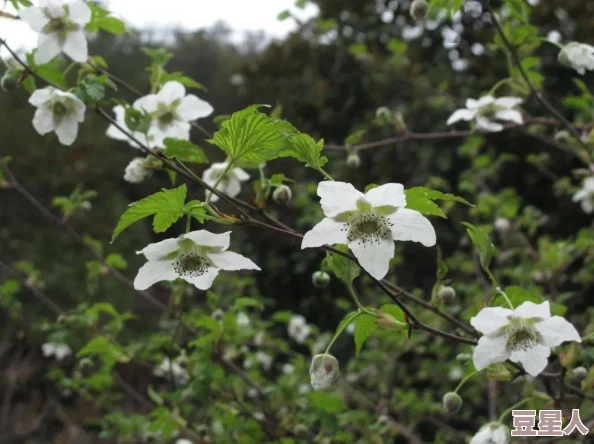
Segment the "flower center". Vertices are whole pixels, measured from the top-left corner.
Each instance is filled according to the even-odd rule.
[[[506,348],[510,351],[525,351],[530,349],[537,345],[541,338],[539,333],[531,322],[522,318],[514,318],[512,317],[507,327],[507,335]]]
[[[498,111],[499,111],[499,109],[495,104],[491,104],[482,107],[478,109],[477,115],[488,119],[493,119]]]
[[[212,264],[209,259],[197,249],[193,249],[193,250],[183,253],[179,256],[173,265],[174,269],[180,276],[189,277],[198,277],[204,275]]]
[[[385,239],[389,238],[391,232],[390,228],[391,224],[387,219],[374,210],[368,210],[363,212],[357,212],[350,216],[347,222],[348,231],[347,236],[347,240],[351,242],[356,240],[360,240],[365,243],[370,242],[379,242],[379,239]]]
[[[60,102],[56,102],[53,104],[52,111],[55,117],[61,117],[65,116],[68,112],[68,109],[64,103]]]
[[[159,123],[163,126],[167,126],[171,124],[174,120],[175,118],[174,114],[170,111],[165,112],[159,116]]]

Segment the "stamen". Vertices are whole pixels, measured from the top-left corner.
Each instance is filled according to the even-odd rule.
[[[210,260],[197,249],[193,249],[179,255],[173,265],[175,271],[182,277],[191,277],[193,278],[201,276],[206,273],[208,269],[212,264]]]
[[[531,322],[522,318],[514,318],[512,317],[507,327],[507,335],[506,348],[510,351],[525,351],[530,349],[537,345],[541,338],[539,333]]]
[[[175,118],[174,114],[170,111],[165,112],[159,116],[159,123],[164,126],[167,126],[171,124]]]
[[[362,243],[379,243],[381,239],[388,239],[391,232],[390,228],[392,224],[383,216],[374,210],[363,211],[365,212],[357,212],[350,216],[343,230],[348,230],[347,239],[350,243],[355,240],[361,240]]]

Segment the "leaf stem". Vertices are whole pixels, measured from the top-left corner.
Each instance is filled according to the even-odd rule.
[[[318,171],[327,179],[331,181],[335,181],[326,171],[321,168],[319,168]]]
[[[514,310],[515,308],[509,299],[506,293],[498,287],[496,290],[498,294],[502,295],[511,310]]]
[[[352,298],[358,308],[359,308],[360,312],[362,312],[368,314],[372,316],[377,317],[377,315],[371,311],[367,309],[361,304],[359,300],[356,292],[351,282],[347,286],[347,287]]]
[[[359,311],[346,323],[339,328],[325,350],[325,354],[328,354],[331,349],[331,348],[337,339],[342,333],[359,315],[363,314],[363,312]]]

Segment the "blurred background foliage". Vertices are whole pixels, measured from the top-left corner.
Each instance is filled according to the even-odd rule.
[[[335,278],[326,290],[312,287],[311,274],[321,268],[321,252],[300,249],[299,242],[251,228],[233,228],[232,245],[265,270],[248,278],[226,273],[206,295],[178,284],[156,286],[150,292],[170,310],[164,315],[115,277],[88,251],[8,186],[0,192],[0,257],[66,310],[77,309],[58,321],[22,285],[18,286],[4,272],[0,316],[3,407],[0,416],[3,442],[169,442],[177,433],[196,442],[414,442],[460,443],[523,396],[552,389],[542,385],[491,381],[481,376],[463,388],[464,408],[454,416],[442,413],[441,396],[454,388],[468,369],[454,357],[471,349],[414,331],[411,338],[388,332],[374,334],[356,360],[351,339],[343,334],[332,351],[341,361],[344,377],[335,391],[304,395],[309,357],[322,333],[333,331],[352,305],[345,287]],[[447,15],[416,23],[409,17],[407,0],[315,0],[321,13],[283,40],[263,43],[263,35],[252,35],[242,44],[232,44],[223,24],[193,33],[175,33],[168,47],[174,55],[168,69],[181,72],[207,86],[199,95],[214,106],[216,114],[226,115],[253,103],[269,103],[300,130],[334,145],[353,145],[389,138],[407,129],[416,133],[446,131],[446,118],[468,98],[481,96],[507,74],[506,56],[493,45],[493,28],[485,14],[467,5],[453,22]],[[589,218],[570,200],[580,176],[573,173],[583,165],[553,145],[558,127],[543,126],[530,128],[553,143],[546,143],[521,129],[484,136],[404,141],[359,152],[361,166],[347,167],[347,151],[328,151],[330,175],[362,189],[370,183],[400,182],[407,187],[423,185],[462,196],[476,206],[445,207],[448,219],[432,218],[449,272],[446,279],[457,290],[457,301],[443,310],[469,320],[491,288],[460,222],[469,221],[488,230],[499,251],[493,268],[503,285],[516,285],[539,297],[549,297],[567,307],[567,315],[585,335],[590,332],[594,312],[591,305],[594,240]],[[111,231],[127,205],[172,184],[163,171],[138,186],[122,181],[124,168],[136,153],[126,144],[105,137],[106,122],[89,112],[74,147],[59,146],[54,137],[40,137],[31,128],[32,109],[25,91],[1,94],[0,154],[12,157],[10,167],[20,183],[67,225],[85,236],[86,242],[130,279],[144,260],[133,253],[147,244],[183,232],[180,225],[163,236],[152,234],[149,222],[137,224],[110,246]],[[111,72],[141,91],[150,89],[145,67],[151,62],[141,48],[164,45],[149,29],[119,36],[94,35],[89,52],[103,56]],[[284,158],[267,165],[267,174],[282,173],[294,180],[292,201],[286,208],[269,201],[267,210],[303,233],[322,216],[315,193],[319,175]],[[566,41],[589,41],[594,31],[593,4],[579,0],[545,0],[533,8],[531,19],[541,37],[558,30]],[[592,122],[592,107],[572,80],[574,72],[558,65],[554,46],[542,45],[534,53],[547,97],[582,124]],[[436,275],[436,250],[401,243],[388,278],[429,302]],[[165,352],[178,356],[184,347],[189,360],[185,365],[196,376],[184,390],[151,374]],[[49,339],[80,349],[99,336],[109,337],[112,345],[97,344],[91,360],[81,365],[81,356],[60,362],[42,357],[38,347]],[[244,370],[270,395],[249,396],[245,379],[229,370],[260,350],[274,357],[274,366]],[[125,397],[112,381],[98,377],[107,359],[136,390],[164,403],[156,409]],[[315,330],[304,345],[287,340],[286,327],[290,312],[301,313]],[[355,282],[365,303],[377,307],[388,302],[366,279]],[[221,342],[207,340],[219,331],[206,320],[217,307],[223,309],[229,328]],[[93,190],[65,214],[51,202],[76,191]],[[461,41],[453,48],[444,48],[443,28],[462,24]],[[224,156],[193,129],[193,140],[205,149],[212,161],[222,161]],[[567,368],[593,365],[593,350],[584,346]],[[196,337],[175,327],[179,312],[203,333]],[[523,106],[529,115],[549,117],[533,96]],[[238,312],[248,312],[252,324],[244,330],[234,325]],[[498,233],[492,229],[497,217],[509,220],[512,228]],[[425,322],[447,329],[442,319],[423,311]],[[582,418],[592,419],[592,401],[583,402]],[[136,98],[121,88],[116,97],[131,102]],[[204,192],[189,184],[189,195],[201,199]],[[33,432],[19,435],[36,418],[41,418]],[[218,127],[208,118],[201,123],[212,133]],[[255,194],[248,185],[241,196],[250,201]],[[294,374],[281,372],[285,363],[295,364]],[[105,314],[96,314],[97,303],[108,303]],[[202,438],[189,434],[177,414]],[[547,401],[539,400],[530,408],[543,408]],[[504,86],[499,93],[520,94]],[[389,113],[377,116],[379,107],[387,107]],[[591,76],[584,76],[585,87],[592,86]],[[250,417],[263,411],[265,420]]]

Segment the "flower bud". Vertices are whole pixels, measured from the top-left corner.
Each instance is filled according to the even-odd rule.
[[[410,7],[410,14],[414,19],[418,21],[424,19],[427,14],[428,10],[428,4],[426,0],[414,0]]]
[[[6,92],[13,92],[17,90],[19,86],[18,81],[22,74],[19,72],[9,70],[6,71],[1,80],[0,83],[1,88]]]
[[[346,164],[349,168],[353,168],[354,169],[359,167],[361,163],[361,160],[357,152],[350,152],[347,157]]]
[[[463,403],[462,399],[457,393],[453,392],[449,392],[444,395],[443,400],[443,407],[447,412],[451,413],[455,413],[459,411]]]
[[[452,287],[448,286],[442,286],[437,295],[440,300],[444,303],[451,303],[455,299],[456,293],[455,291]]]
[[[405,330],[409,327],[406,323],[396,320],[393,316],[388,313],[383,312],[379,310],[376,310],[377,318],[377,325],[385,329],[392,330]]]
[[[291,189],[287,186],[285,185],[281,185],[274,190],[273,194],[273,198],[275,202],[279,204],[284,205],[288,204],[292,197],[292,193]]]
[[[219,321],[223,320],[224,312],[222,309],[216,309],[212,312],[211,316],[214,320]]]
[[[326,272],[322,271],[316,271],[312,276],[312,282],[315,288],[326,288],[329,284],[330,280],[330,276]]]
[[[588,371],[585,367],[581,366],[573,369],[572,372],[573,377],[579,381],[581,381],[585,379],[587,375]]]
[[[310,369],[311,385],[314,390],[323,390],[329,388],[338,376],[339,372],[339,364],[336,358],[329,354],[318,354],[313,357]]]

